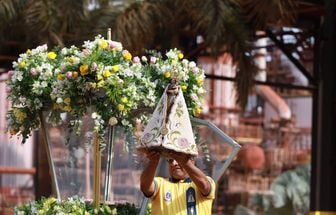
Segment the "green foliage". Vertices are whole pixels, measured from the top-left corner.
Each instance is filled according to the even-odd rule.
[[[299,166],[292,170],[288,170],[277,177],[272,184],[270,189],[271,191],[271,196],[266,196],[259,194],[255,195],[252,199],[251,203],[251,207],[258,207],[262,209],[266,214],[273,215],[308,214],[309,212],[310,183],[310,164]]]
[[[112,205],[102,204],[98,208],[94,208],[93,204],[86,202],[81,198],[74,196],[75,197],[70,197],[65,200],[60,201],[52,197],[47,198],[43,196],[40,200],[31,202],[20,206],[15,207],[15,215],[55,215],[53,214],[64,215],[68,214],[77,215],[122,215],[137,214],[138,210],[135,205],[127,203],[123,204]]]

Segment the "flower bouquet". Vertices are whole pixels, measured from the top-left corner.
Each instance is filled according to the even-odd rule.
[[[149,63],[145,58],[145,62],[144,71],[146,76],[148,76],[151,81],[155,83],[155,91],[156,103],[161,98],[162,94],[168,85],[173,79],[181,87],[189,112],[190,116],[197,116],[201,114],[204,96],[206,92],[204,87],[204,83],[205,75],[204,70],[198,67],[194,61],[190,61],[184,58],[183,53],[179,50],[175,48],[170,50],[163,56],[159,53],[154,51],[152,55],[149,58]]]
[[[9,94],[8,98],[12,106],[7,115],[7,119],[10,135],[19,134],[23,137],[22,143],[30,136],[32,131],[40,126],[39,114],[47,105],[51,105],[52,101],[50,95],[52,91],[52,87],[56,79],[55,75],[59,69],[59,65],[60,57],[56,51],[48,51],[47,45],[43,45],[31,50],[27,50],[27,52],[20,55],[17,61],[13,62],[13,70],[9,72],[10,77],[8,85],[9,85]]]
[[[51,97],[55,104],[53,108],[63,111],[69,112],[73,117],[71,124],[78,128],[81,123],[81,119],[87,112],[88,107],[92,107],[92,112],[91,116],[94,121],[94,131],[101,135],[101,140],[103,140],[104,132],[108,126],[119,125],[131,130],[134,128],[136,117],[141,117],[141,113],[137,110],[143,107],[151,107],[155,105],[154,87],[149,77],[145,77],[142,73],[141,66],[132,62],[132,57],[131,53],[123,48],[121,43],[110,40],[106,40],[99,35],[92,41],[85,41],[81,50],[75,47],[67,48],[63,48],[61,52],[63,57],[60,63],[60,68],[56,74],[57,78],[52,87]]]
[[[56,125],[62,120],[61,114],[65,112],[72,115],[70,124],[78,130],[82,122],[82,117],[91,109],[91,115],[94,120],[94,130],[103,137],[105,128],[109,126],[118,125],[128,128],[133,128],[136,116],[132,113],[142,107],[153,107],[155,103],[154,86],[150,78],[143,75],[141,65],[132,62],[132,56],[128,51],[123,49],[120,43],[97,36],[94,41],[86,41],[81,49],[74,46],[56,51],[48,51],[46,45],[37,48],[20,55],[19,59],[13,63],[14,69],[11,73],[9,84],[10,93],[8,97],[12,104],[12,108],[7,115],[9,130],[12,135],[17,134],[22,135],[24,143],[34,129],[40,128],[39,113],[43,110],[50,110],[48,120]]]
[[[9,86],[9,100],[12,106],[7,115],[8,127],[11,134],[21,135],[23,144],[30,135],[32,131],[40,127],[39,115],[41,111],[46,110],[50,111],[48,121],[56,125],[62,120],[61,114],[65,112],[72,115],[70,124],[79,132],[82,117],[90,110],[91,116],[94,120],[94,130],[103,137],[106,127],[116,125],[132,130],[137,119],[142,119],[142,123],[146,124],[146,113],[141,111],[142,108],[153,108],[160,98],[167,85],[174,79],[181,87],[187,104],[190,115],[194,116],[201,113],[202,102],[205,92],[203,84],[204,78],[204,71],[196,66],[195,62],[183,58],[183,53],[176,49],[169,50],[164,57],[157,52],[149,56],[133,57],[131,53],[123,48],[121,43],[105,39],[101,36],[97,36],[93,41],[85,41],[81,49],[74,46],[67,48],[48,50],[47,44],[40,46],[20,55],[17,61],[13,62],[13,69],[10,73]]]

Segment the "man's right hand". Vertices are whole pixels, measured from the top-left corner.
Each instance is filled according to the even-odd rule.
[[[149,161],[149,163],[154,164],[158,164],[158,163],[160,159],[160,153],[156,151],[152,150],[150,152],[149,150],[146,154],[146,156]]]
[[[160,158],[160,153],[152,150],[153,151],[148,151],[146,154],[147,159],[148,157],[149,162],[147,166],[143,171],[140,178],[140,185],[141,191],[146,195],[144,196],[149,197],[153,195],[155,191],[154,177],[155,175],[156,169],[158,165]]]

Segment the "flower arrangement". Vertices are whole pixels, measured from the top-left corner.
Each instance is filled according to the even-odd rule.
[[[197,116],[201,113],[203,101],[205,93],[204,82],[205,77],[204,70],[198,67],[194,61],[190,61],[184,58],[183,53],[179,50],[175,48],[170,50],[166,53],[164,57],[158,53],[154,52],[149,58],[149,62],[145,59],[147,63],[144,70],[149,77],[151,81],[155,83],[156,89],[155,87],[156,98],[159,99],[164,91],[166,87],[171,81],[173,78],[179,84],[182,89],[189,112],[190,116]]]
[[[63,57],[60,63],[60,69],[56,73],[57,79],[52,86],[51,98],[55,103],[54,108],[64,111],[69,112],[74,118],[71,123],[77,127],[81,124],[81,119],[86,113],[89,106],[93,107],[91,116],[94,120],[94,131],[102,135],[102,140],[107,126],[119,125],[132,129],[135,122],[134,117],[140,117],[134,114],[135,111],[144,106],[151,107],[155,106],[155,101],[153,84],[149,77],[145,77],[142,73],[141,66],[132,62],[132,57],[131,53],[123,48],[121,43],[110,40],[106,40],[99,35],[92,41],[85,41],[82,50],[75,47],[68,49],[64,47],[61,51]]]
[[[118,42],[105,39],[99,35],[92,41],[85,41],[81,48],[74,46],[49,50],[45,44],[20,55],[17,61],[13,62],[13,69],[10,73],[9,86],[9,100],[12,106],[7,115],[8,129],[12,135],[21,135],[23,144],[33,130],[39,128],[41,111],[45,110],[49,111],[48,121],[56,125],[62,121],[61,114],[65,112],[72,116],[70,123],[79,132],[83,117],[91,109],[91,116],[94,121],[94,131],[98,133],[103,142],[106,129],[109,126],[119,125],[128,129],[133,129],[137,118],[146,124],[146,114],[141,108],[153,108],[160,98],[165,88],[172,79],[176,80],[182,89],[191,115],[195,116],[201,113],[202,102],[205,92],[203,84],[204,78],[204,71],[196,66],[195,62],[184,59],[182,52],[176,49],[170,50],[163,56],[154,51],[150,56],[135,57]]]
[[[8,83],[10,92],[8,97],[13,109],[8,111],[7,119],[9,130],[12,135],[19,133],[22,135],[24,141],[31,133],[33,129],[38,128],[40,124],[39,119],[39,113],[47,103],[51,103],[50,93],[52,84],[56,81],[55,74],[59,69],[59,57],[57,53],[53,51],[48,51],[47,45],[43,45],[31,50],[27,50],[27,52],[20,55],[17,61],[13,62],[13,66],[14,70],[9,72],[10,78]]]
[[[47,214],[64,215],[68,214],[81,215],[92,215],[96,214],[103,215],[118,215],[137,214],[138,210],[134,205],[129,204],[125,204],[115,205],[111,206],[106,204],[102,204],[99,208],[94,208],[92,204],[84,201],[85,200],[76,196],[72,197],[66,199],[62,201],[52,197],[46,198],[42,198],[38,201],[34,201],[20,206],[15,207],[15,215],[32,215]]]

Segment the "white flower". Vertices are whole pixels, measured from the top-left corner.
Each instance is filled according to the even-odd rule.
[[[109,125],[112,126],[116,125],[118,122],[118,121],[115,117],[111,117],[109,120]]]
[[[146,56],[142,56],[141,59],[142,62],[147,62],[147,57]]]
[[[198,98],[198,96],[194,93],[192,93],[191,96],[192,100],[196,101]]]
[[[167,57],[173,59],[174,60],[178,60],[178,56],[176,52],[173,50],[171,50],[167,52],[166,55]]]
[[[188,66],[189,65],[189,61],[187,59],[183,59],[182,62],[183,66]]]
[[[126,76],[130,77],[133,76],[133,71],[129,69],[126,69],[122,70],[122,73]]]
[[[21,96],[20,98],[19,96],[19,99],[20,103],[25,104],[27,100],[27,98]]]
[[[56,101],[57,104],[59,104],[63,103],[63,99],[59,97],[58,97]]]
[[[121,121],[122,125],[127,126],[131,125],[130,124],[129,121],[128,121],[124,119]]]
[[[190,61],[192,62],[189,62],[189,67],[192,68],[196,67],[196,63],[194,61]]]
[[[98,114],[95,112],[94,111],[91,115],[92,120],[93,119],[97,119],[98,118]]]
[[[62,56],[63,55],[67,55],[69,52],[67,48],[62,48],[61,51]]]
[[[12,77],[11,80],[12,82],[21,81],[23,80],[23,76],[21,72],[19,71],[15,71],[15,72]]]

